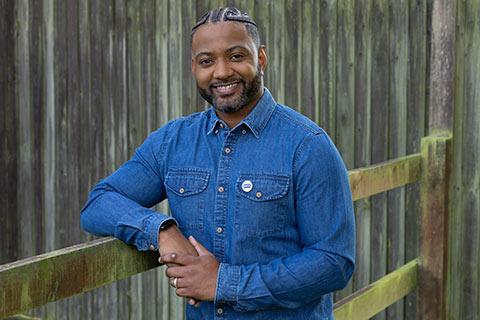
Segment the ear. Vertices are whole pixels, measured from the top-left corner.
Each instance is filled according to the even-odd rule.
[[[258,62],[261,70],[263,73],[266,69],[268,62],[267,54],[265,45],[261,45],[258,50]]]
[[[195,74],[196,69],[196,65],[193,56],[191,59],[191,70],[192,74]]]

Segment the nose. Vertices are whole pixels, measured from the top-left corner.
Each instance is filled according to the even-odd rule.
[[[218,79],[223,80],[227,79],[233,75],[233,71],[231,67],[229,66],[228,62],[223,59],[218,59],[216,65],[215,63],[214,75],[213,73],[214,78]]]

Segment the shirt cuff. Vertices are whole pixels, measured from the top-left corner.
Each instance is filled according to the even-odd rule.
[[[145,231],[148,241],[145,248],[141,248],[145,250],[158,251],[158,240],[160,228],[165,222],[173,220],[178,226],[178,224],[175,219],[171,217],[167,217],[162,214],[155,214],[150,218],[149,218],[146,224]]]
[[[219,269],[217,277],[217,285],[214,303],[217,305],[226,305],[233,306],[237,303],[238,297],[237,293],[238,291],[238,286],[240,278],[240,266],[231,265],[223,263],[220,263]]]

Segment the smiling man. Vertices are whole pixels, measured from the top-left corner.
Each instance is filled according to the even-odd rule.
[[[84,229],[98,235],[113,235],[140,250],[160,250],[161,262],[168,264],[166,273],[178,296],[189,298],[187,319],[332,319],[332,292],[344,287],[351,277],[354,267],[354,218],[347,172],[339,154],[327,134],[313,122],[289,108],[276,102],[263,83],[263,74],[267,64],[266,49],[260,43],[257,26],[249,16],[235,8],[219,8],[206,13],[191,31],[192,69],[200,94],[211,106],[207,111],[193,114],[170,122],[150,135],[128,162],[94,187],[82,212],[81,221]],[[148,209],[168,197],[172,217]]]

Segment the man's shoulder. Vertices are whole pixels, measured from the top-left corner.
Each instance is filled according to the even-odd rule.
[[[277,121],[281,122],[281,125],[287,125],[291,127],[295,130],[298,130],[306,134],[311,134],[315,135],[326,134],[324,130],[313,121],[304,115],[300,113],[288,106],[277,103],[277,106],[275,114]]]

